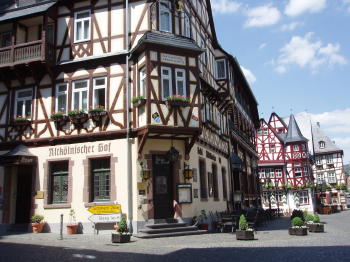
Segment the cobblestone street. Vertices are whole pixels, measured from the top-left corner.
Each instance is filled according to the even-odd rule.
[[[64,240],[58,240],[59,235],[50,233],[36,234],[23,234],[2,236],[0,240],[0,250],[1,254],[0,261],[125,261],[231,261],[235,260],[244,261],[336,261],[350,261],[350,210],[335,214],[321,216],[321,221],[325,223],[325,233],[310,233],[306,237],[289,236],[287,229],[289,225],[289,218],[283,218],[269,222],[267,226],[259,229],[255,236],[256,241],[237,241],[232,233],[219,233],[193,236],[151,239],[147,240],[132,238],[132,243],[122,244],[111,244],[109,234],[95,235],[82,235],[64,236]]]

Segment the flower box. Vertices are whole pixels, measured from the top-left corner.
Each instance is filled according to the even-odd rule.
[[[112,233],[112,243],[125,243],[130,242],[131,234],[124,234],[116,233]]]
[[[309,232],[317,233],[321,233],[324,232],[324,225],[322,224],[308,224],[307,227],[308,225]]]
[[[302,227],[300,228],[289,228],[289,233],[290,235],[303,236],[307,235],[307,227]]]
[[[167,100],[166,103],[167,106],[170,107],[185,107],[189,106],[189,102],[188,101],[176,100]]]
[[[146,99],[142,96],[138,96],[140,97],[136,97],[132,98],[132,103],[134,106],[135,107],[139,107],[145,104],[146,103]]]
[[[59,130],[61,130],[64,125],[69,121],[69,117],[67,115],[63,114],[52,114],[50,118],[51,118],[52,121],[54,121],[56,129]]]
[[[92,120],[96,126],[100,126],[102,125],[102,121],[103,117],[107,115],[107,111],[103,109],[90,109],[89,112],[89,116]]]
[[[12,124],[13,126],[20,127],[29,126],[31,122],[30,120],[26,118],[22,118],[18,117],[18,118],[13,119]]]
[[[254,240],[254,231],[252,230],[236,230],[236,239],[239,240]]]
[[[68,113],[69,118],[72,123],[74,124],[75,128],[80,129],[82,128],[84,123],[87,122],[88,118],[88,114],[83,111],[77,110],[76,110]]]

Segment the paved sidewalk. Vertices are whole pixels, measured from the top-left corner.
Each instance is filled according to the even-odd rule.
[[[350,210],[330,215],[321,215],[321,221],[325,223],[326,233],[311,233],[307,236],[301,237],[288,235],[288,228],[290,224],[290,218],[283,218],[269,222],[267,226],[259,229],[255,236],[257,240],[251,241],[237,241],[233,233],[220,233],[191,236],[151,239],[142,239],[132,238],[132,243],[122,244],[111,244],[110,235],[78,235],[64,236],[64,240],[58,240],[59,235],[50,233],[9,235],[0,237],[0,261],[92,261],[197,261],[270,261],[274,260],[287,261],[350,261]]]

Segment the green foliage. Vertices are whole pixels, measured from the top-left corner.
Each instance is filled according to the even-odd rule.
[[[167,99],[165,100],[170,101],[177,101],[190,102],[186,97],[179,95],[173,95],[165,98]]]
[[[81,114],[85,114],[85,111],[83,110],[73,110],[68,113],[69,116],[73,116]]]
[[[291,217],[292,221],[295,217],[298,217],[303,220],[304,220],[304,215],[303,211],[299,210],[295,210],[297,209],[293,210]]]
[[[44,216],[37,214],[36,214],[32,216],[31,219],[32,223],[40,223],[44,220]]]
[[[139,100],[144,99],[146,98],[143,96],[136,96],[138,97],[133,97],[131,100],[132,103],[134,104],[138,102]]]
[[[66,115],[62,112],[57,112],[52,114],[51,114],[50,118],[53,120],[57,119],[56,118],[65,116]]]
[[[104,106],[98,106],[94,108],[89,108],[88,112],[90,113],[93,112],[101,112],[105,111],[105,110]]]
[[[310,222],[314,220],[314,216],[310,214],[306,214],[305,218],[304,216],[304,221],[306,222]]]
[[[239,221],[239,230],[247,230],[248,228],[248,224],[246,219],[244,215],[241,215]]]
[[[117,223],[118,227],[118,231],[120,234],[127,233],[129,232],[128,225],[127,227],[127,222],[125,216],[122,216],[121,221]]]
[[[289,182],[286,186],[287,189],[293,189],[293,187]]]
[[[26,117],[16,117],[14,120],[14,122],[22,122],[30,120]]]
[[[294,217],[292,220],[292,226],[295,227],[302,227],[304,224],[303,220],[299,217]]]
[[[70,209],[69,216],[70,225],[71,224],[75,224],[76,222],[76,217],[74,209]]]
[[[315,213],[313,221],[315,223],[320,223],[320,218],[318,214],[316,213]]]

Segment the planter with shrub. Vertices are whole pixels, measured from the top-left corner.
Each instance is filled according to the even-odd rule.
[[[52,121],[54,121],[56,129],[59,130],[61,130],[64,125],[69,121],[69,117],[65,114],[61,112],[56,112],[58,113],[53,113],[50,117]]]
[[[146,100],[144,96],[136,96],[138,97],[133,97],[131,101],[132,103],[135,107],[139,107],[145,104],[146,102]]]
[[[42,232],[45,225],[45,222],[42,220],[44,220],[44,216],[36,214],[34,215],[33,215],[31,219],[32,223],[31,226],[32,224],[32,232],[35,233],[40,233]]]
[[[115,228],[117,232],[113,232],[112,235],[112,242],[115,243],[126,243],[130,241],[131,235],[128,228],[127,223],[125,216],[122,216],[121,221],[116,224],[114,228]]]
[[[324,224],[321,224],[320,221],[319,215],[316,213],[313,218],[313,221],[309,223],[308,222],[308,226],[309,232],[318,233],[323,233],[324,231]]]
[[[67,229],[67,234],[77,234],[78,226],[78,224],[76,222],[76,218],[74,209],[70,209],[69,218],[69,225],[68,223],[66,227]]]
[[[96,126],[101,126],[102,124],[103,117],[107,115],[107,112],[103,106],[97,106],[99,107],[91,108],[88,110],[89,116]]]
[[[307,228],[308,227],[304,226],[304,221],[299,217],[294,217],[292,220],[292,226],[293,227],[289,228],[289,234],[291,235],[302,236],[307,235]]]
[[[73,110],[68,113],[68,114],[70,121],[74,124],[75,128],[80,129],[82,128],[84,123],[87,122],[88,118],[88,114],[83,110]]]
[[[239,240],[254,240],[254,229],[250,228],[249,227],[246,219],[244,215],[241,215],[239,221],[239,230],[236,230],[236,239]]]
[[[189,101],[186,97],[178,95],[174,95],[166,98],[166,102],[167,106],[178,107],[185,107],[189,106]]]

